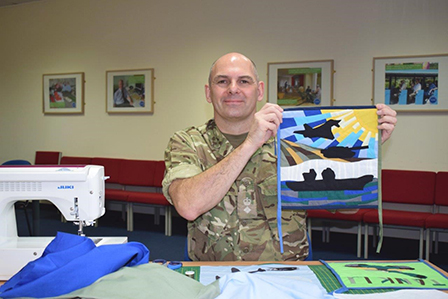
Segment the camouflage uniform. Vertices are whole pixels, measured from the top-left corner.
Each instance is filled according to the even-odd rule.
[[[225,196],[216,207],[200,216],[196,220],[188,222],[188,254],[191,259],[203,261],[227,260],[231,261],[242,260],[257,260],[272,261],[305,259],[308,254],[308,244],[306,235],[305,220],[306,215],[304,211],[294,211],[290,210],[282,212],[282,223],[284,254],[280,253],[277,223],[277,180],[275,148],[276,140],[272,138],[256,151]],[[171,139],[165,153],[165,159],[167,172],[163,181],[163,191],[167,199],[172,202],[167,191],[172,181],[177,179],[188,178],[203,172],[220,161],[232,151],[233,147],[216,126],[213,119],[199,127],[192,127],[176,133]]]

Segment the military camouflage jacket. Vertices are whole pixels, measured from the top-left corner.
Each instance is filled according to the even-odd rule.
[[[304,259],[308,254],[308,246],[305,225],[305,211],[282,211],[282,223],[284,254],[280,253],[279,239],[277,225],[277,181],[275,147],[276,139],[272,138],[259,149],[254,154],[241,173],[219,204],[193,221],[188,222],[188,253],[190,258],[195,261],[233,260],[257,260],[272,261]],[[233,150],[232,146],[216,126],[213,119],[201,127],[192,127],[174,134],[169,143],[165,153],[166,173],[163,183],[163,191],[167,199],[172,202],[168,192],[171,182],[177,179],[188,178],[203,172],[223,159]]]

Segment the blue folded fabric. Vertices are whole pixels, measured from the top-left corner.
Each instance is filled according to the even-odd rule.
[[[131,242],[123,244],[103,245],[97,247],[91,239],[66,233],[58,232],[55,238],[46,248],[41,257],[29,263],[8,281],[0,287],[0,298],[35,297],[39,298],[63,295],[91,284],[101,277],[117,270],[125,266],[133,266],[148,263],[149,259],[149,251],[143,243]]]

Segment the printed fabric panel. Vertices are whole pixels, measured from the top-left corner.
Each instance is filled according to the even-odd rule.
[[[283,122],[280,126],[277,140],[279,205],[283,209],[342,209],[377,208],[379,199],[380,151],[380,137],[378,127],[378,120],[376,106],[363,106],[361,107],[318,107],[285,109],[283,113]]]

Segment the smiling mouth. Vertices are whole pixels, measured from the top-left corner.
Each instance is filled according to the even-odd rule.
[[[223,101],[224,103],[229,104],[237,104],[244,103],[244,100],[240,99],[227,99]]]

